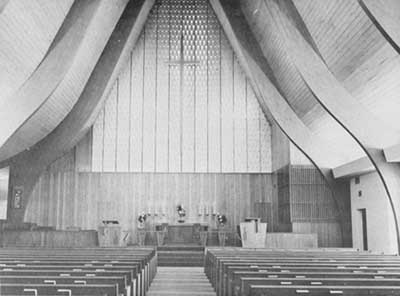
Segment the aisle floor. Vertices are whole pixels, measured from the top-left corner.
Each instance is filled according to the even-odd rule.
[[[215,296],[216,294],[204,272],[204,267],[157,267],[157,273],[151,285],[147,295],[149,296],[168,295],[177,295],[182,296],[186,295],[207,296]]]

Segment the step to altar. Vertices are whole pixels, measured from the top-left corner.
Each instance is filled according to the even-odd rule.
[[[204,248],[198,245],[190,244],[172,244],[170,245],[165,245],[157,247],[158,261],[158,266],[175,266],[200,267],[204,265]]]

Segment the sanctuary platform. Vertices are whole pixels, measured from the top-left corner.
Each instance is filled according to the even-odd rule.
[[[204,252],[205,248],[196,244],[169,244],[157,247],[158,261],[158,266],[186,266],[197,267],[204,266]]]

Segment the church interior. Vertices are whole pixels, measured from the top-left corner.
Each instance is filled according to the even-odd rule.
[[[400,0],[0,0],[0,295],[141,295],[332,295],[400,295]]]

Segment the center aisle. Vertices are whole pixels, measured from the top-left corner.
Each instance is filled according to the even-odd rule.
[[[148,296],[167,295],[180,295],[215,296],[216,294],[204,272],[204,267],[157,267],[157,273],[153,281],[147,294]]]

